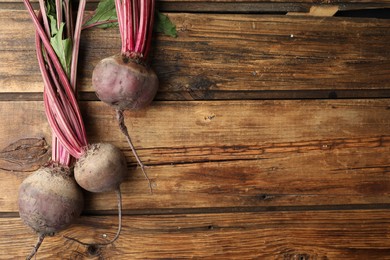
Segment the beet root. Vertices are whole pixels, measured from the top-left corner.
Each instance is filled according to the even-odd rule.
[[[147,107],[152,101],[157,92],[159,83],[158,78],[154,71],[150,68],[132,59],[119,55],[114,55],[100,61],[94,69],[92,77],[92,84],[99,99],[119,110],[123,110],[127,109],[132,110],[138,110]]]
[[[119,148],[111,144],[105,143],[97,143],[89,146],[85,154],[77,162],[74,168],[75,179],[80,186],[86,190],[92,192],[104,192],[118,190],[121,183],[125,177],[127,170],[127,165],[125,157]]]
[[[18,203],[20,216],[24,223],[30,227],[41,236],[51,235],[69,226],[81,213],[83,208],[84,202],[83,194],[81,189],[70,174],[68,169],[58,167],[50,166],[38,170],[25,179],[20,186],[19,191]]]

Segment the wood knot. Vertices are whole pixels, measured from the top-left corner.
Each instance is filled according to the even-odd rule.
[[[257,196],[259,200],[265,201],[267,200],[271,200],[275,197],[273,195],[265,194],[260,194]]]
[[[4,148],[0,152],[0,160],[1,168],[5,170],[12,171],[21,171],[25,172],[30,171],[34,171],[38,169],[43,165],[49,161],[50,157],[50,151],[49,147],[44,138],[23,138],[15,141]]]
[[[94,245],[89,245],[87,248],[87,253],[91,256],[96,256],[100,254],[100,248],[98,246]]]

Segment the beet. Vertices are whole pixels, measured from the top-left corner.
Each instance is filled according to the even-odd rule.
[[[100,100],[110,105],[119,110],[123,110],[127,109],[132,110],[138,110],[146,107],[151,103],[157,92],[159,82],[156,74],[152,69],[136,59],[132,59],[121,55],[114,55],[100,61],[94,69],[92,77],[92,83],[95,90],[96,94]]]
[[[20,216],[24,223],[29,226],[35,231],[40,234],[51,235],[67,227],[81,214],[84,203],[83,195],[82,191],[73,178],[70,176],[69,171],[58,167],[46,167],[38,170],[25,179],[22,183],[19,189],[19,195],[18,199],[19,211]]]
[[[89,145],[88,149],[84,155],[76,162],[74,169],[75,178],[78,184],[87,191],[94,192],[102,192],[118,190],[121,183],[125,177],[127,170],[127,165],[125,157],[119,148],[111,144],[105,143],[99,143],[95,144]]]
[[[159,83],[158,77],[148,64],[148,58],[151,48],[155,11],[155,0],[141,0],[139,1],[115,1],[115,6],[121,41],[121,49],[120,54],[109,57],[102,60],[97,64],[93,72],[92,79],[92,84],[96,94],[100,100],[112,106],[116,111],[117,116],[120,129],[125,136],[128,143],[145,177],[148,181],[150,190],[152,193],[152,185],[150,180],[145,171],[145,167],[138,155],[125,125],[123,113],[124,110],[138,110],[146,108],[152,101],[156,95]]]

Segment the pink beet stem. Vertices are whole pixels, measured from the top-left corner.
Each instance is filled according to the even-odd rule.
[[[139,27],[136,44],[135,48],[135,52],[140,53],[142,53],[142,46],[143,46],[145,42],[145,38],[147,26],[147,21],[148,23],[147,17],[148,5],[148,1],[142,0],[139,2],[141,3],[140,14],[140,22]]]
[[[71,79],[72,83],[70,83],[68,77],[64,71],[50,43],[50,32],[47,19],[42,17],[42,13],[39,13],[39,19],[36,15],[29,1],[30,0],[24,0],[24,3],[33,21],[36,31],[36,46],[38,62],[44,82],[44,102],[46,115],[53,132],[53,142],[52,146],[53,152],[53,160],[65,165],[69,165],[71,160],[70,155],[78,159],[84,153],[84,149],[87,145],[86,133],[74,92],[76,81],[76,77],[77,59],[78,51],[73,48],[72,56]],[[67,36],[74,39],[74,45],[78,50],[81,26],[81,21],[85,6],[85,0],[81,0],[77,20],[75,34]],[[57,18],[59,21],[58,26],[62,21],[62,11],[60,15],[58,9],[63,10],[61,7],[57,9]],[[40,1],[41,10],[45,14],[44,4]],[[56,4],[61,6],[61,1],[56,0]],[[42,27],[41,22],[45,28]]]
[[[80,0],[79,3],[79,7],[77,15],[76,22],[75,31],[73,37],[73,44],[72,55],[71,66],[70,79],[70,83],[73,88],[73,91],[76,91],[77,71],[78,56],[79,50],[79,46],[81,33],[81,29],[83,21],[83,14],[85,9],[86,1],[87,0]]]
[[[62,13],[63,13],[61,0],[55,0],[56,10],[56,17],[57,25],[57,29],[59,29],[62,21],[63,20],[62,17]]]
[[[36,39],[36,44],[37,54],[39,65],[44,82],[45,87],[44,91],[45,105],[45,109],[48,120],[51,126],[53,131],[57,137],[73,157],[77,158],[82,155],[83,150],[80,146],[82,145],[74,136],[72,129],[67,120],[67,116],[72,116],[72,113],[68,110],[69,115],[64,113],[67,109],[64,108],[64,104],[67,105],[67,108],[71,108],[70,101],[66,99],[65,95],[61,91],[60,87],[57,88],[59,92],[57,96],[52,84],[56,85],[56,80],[52,81],[51,79],[55,79],[55,76],[50,77],[44,61],[41,42],[38,33]],[[57,98],[62,96],[62,100]],[[64,103],[60,103],[61,100]],[[50,68],[50,65],[47,66]]]
[[[122,47],[121,52],[124,53],[125,51],[125,45],[124,34],[123,17],[123,10],[121,7],[121,0],[115,0],[115,4],[118,21],[118,25],[121,37],[121,45]]]
[[[109,24],[114,23],[119,21],[116,19],[112,19],[114,20],[101,21],[92,23],[87,25],[83,25],[81,29],[83,30],[91,28],[97,26],[107,24]],[[120,31],[121,30],[121,26],[119,26]]]
[[[129,53],[133,52],[134,50],[134,46],[133,25],[133,21],[132,16],[133,10],[132,1],[130,0],[123,0],[123,16],[124,22],[123,20],[124,28],[124,32],[123,30],[125,41],[125,51]]]
[[[143,52],[145,59],[148,55],[151,47],[152,36],[154,23],[154,18],[155,2],[156,1],[152,0],[151,3],[149,11],[149,16],[150,20],[149,21],[147,35],[145,40],[146,44],[145,49],[144,47]]]
[[[115,3],[117,12],[119,28],[122,41],[122,46],[121,51],[124,56],[135,57],[146,59],[149,52],[152,33],[154,16],[155,0],[116,0]]]
[[[140,4],[140,0],[134,0],[133,3],[134,5],[132,17],[133,17],[133,37],[134,41],[136,40],[138,32],[139,25],[140,21],[139,22]],[[134,45],[135,47],[135,44]]]
[[[44,30],[45,28],[46,36],[47,34],[49,38],[50,36],[50,27],[47,16],[46,11],[45,4],[44,0],[39,0],[39,5],[41,13],[42,18],[43,20]]]
[[[73,24],[72,7],[70,1],[72,0],[63,0],[65,11],[64,10],[66,25],[66,35],[73,43],[73,37],[72,32],[74,31]],[[79,14],[78,12],[77,14]]]

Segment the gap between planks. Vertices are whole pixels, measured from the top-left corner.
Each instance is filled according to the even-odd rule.
[[[328,99],[373,99],[390,98],[390,89],[354,89],[350,90],[344,89],[346,90],[276,90],[240,91],[210,91],[212,90],[193,92],[183,92],[181,95],[180,92],[171,93],[167,92],[161,92],[157,94],[155,101],[197,101],[201,100],[206,101],[241,100],[277,100]],[[43,94],[40,92],[13,92],[9,93],[0,93],[0,102],[11,101],[43,101]],[[78,95],[80,101],[100,101],[94,92],[79,92]]]
[[[219,214],[242,213],[271,212],[307,212],[330,211],[330,212],[337,211],[357,211],[386,210],[390,209],[390,203],[378,203],[376,204],[355,204],[333,205],[318,205],[296,206],[269,206],[247,207],[218,207],[196,208],[168,208],[156,209],[157,208],[144,209],[122,210],[122,216],[148,216],[171,215],[186,215],[209,214]],[[115,210],[84,210],[81,216],[115,216],[119,213]],[[17,212],[0,212],[0,218],[19,218],[19,213]],[[264,200],[268,196],[264,193]]]

